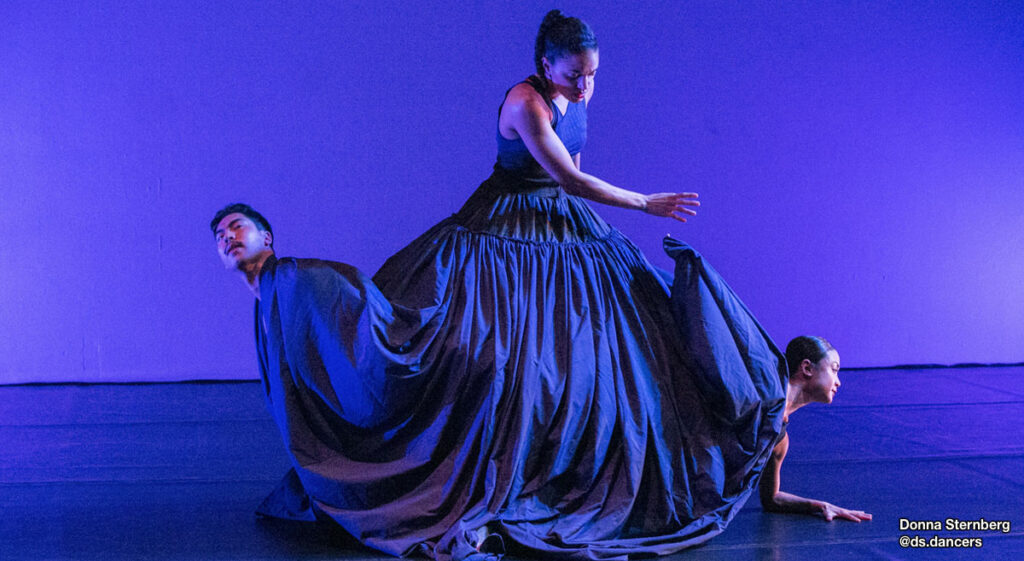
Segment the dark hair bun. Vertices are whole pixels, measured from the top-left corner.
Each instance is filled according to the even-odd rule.
[[[818,362],[827,355],[828,351],[835,349],[825,338],[814,336],[799,336],[790,341],[785,352],[789,373],[792,374],[798,369],[800,364],[806,359],[814,363]]]
[[[542,59],[546,57],[551,61],[566,54],[578,54],[590,49],[597,49],[597,41],[593,32],[587,24],[577,18],[567,16],[559,10],[553,9],[546,14],[539,28],[535,44],[535,63],[538,75],[544,78],[544,73]]]
[[[555,23],[563,19],[565,19],[565,15],[561,11],[557,9],[553,9],[548,12],[545,16],[541,24],[540,29],[542,32],[546,29],[551,27]]]

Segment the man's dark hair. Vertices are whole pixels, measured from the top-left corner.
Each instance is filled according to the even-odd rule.
[[[272,228],[269,222],[264,216],[247,204],[241,203],[234,203],[226,206],[218,211],[215,215],[210,224],[211,231],[215,233],[217,226],[224,217],[230,214],[237,213],[243,214],[254,222],[259,229],[273,234]]]

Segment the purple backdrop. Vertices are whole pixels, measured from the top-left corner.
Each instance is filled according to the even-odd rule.
[[[0,8],[0,354],[0,383],[35,381],[120,381],[256,377],[251,330],[251,296],[238,279],[222,271],[207,225],[214,210],[229,202],[248,201],[268,215],[276,228],[278,253],[343,260],[372,272],[393,252],[458,206],[487,175],[494,159],[496,110],[506,88],[531,73],[534,30],[550,4],[530,1],[416,7],[414,3],[196,2],[166,3],[105,2],[71,3],[4,2]],[[603,47],[583,168],[618,185],[642,191],[698,190],[705,206],[687,226],[609,207],[597,209],[665,267],[659,240],[666,232],[692,243],[719,269],[781,345],[798,333],[824,334],[842,351],[845,366],[1024,361],[1024,55],[1024,7],[1018,2],[912,8],[872,5],[714,3],[626,8],[616,1],[566,2],[562,8],[591,22]]]

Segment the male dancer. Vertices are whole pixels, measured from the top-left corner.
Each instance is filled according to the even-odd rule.
[[[260,298],[258,282],[258,275],[266,260],[274,255],[272,229],[268,221],[258,212],[246,204],[236,203],[225,207],[217,212],[211,223],[217,246],[218,253],[226,268],[239,272],[258,300]]]

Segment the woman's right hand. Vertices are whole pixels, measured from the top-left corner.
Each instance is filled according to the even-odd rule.
[[[843,508],[823,501],[819,501],[820,504],[816,505],[817,509],[819,510],[818,515],[830,522],[835,519],[839,518],[857,522],[872,519],[872,515],[863,511]]]
[[[656,193],[645,196],[645,201],[644,212],[657,216],[673,218],[684,223],[688,220],[682,215],[696,216],[696,210],[688,207],[696,207],[700,206],[697,193]]]

